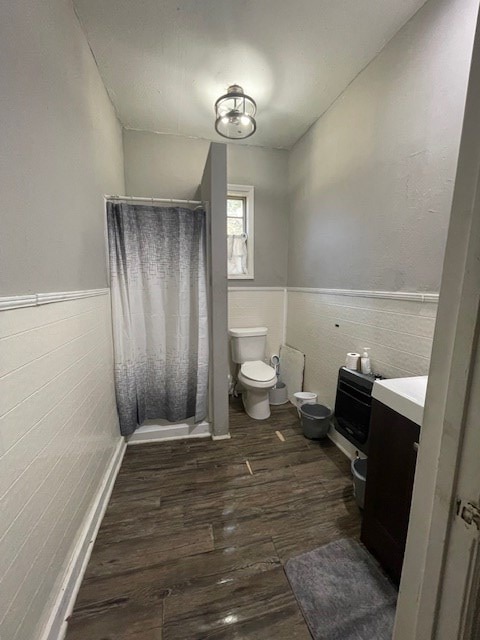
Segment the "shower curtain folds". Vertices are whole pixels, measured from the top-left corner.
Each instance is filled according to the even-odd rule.
[[[198,422],[207,416],[208,377],[208,333],[206,261],[205,251],[206,235],[206,216],[204,210],[193,210],[182,207],[163,207],[120,202],[107,202],[107,213],[115,366],[116,397],[122,435],[129,435],[147,419],[160,419],[177,422],[193,417]]]

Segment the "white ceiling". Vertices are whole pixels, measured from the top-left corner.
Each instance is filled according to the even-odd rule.
[[[214,131],[213,102],[233,83],[239,84],[258,102],[258,131],[247,143],[271,147],[289,148],[328,107],[361,70],[426,0],[257,0],[74,0],[75,6],[98,64],[100,71],[123,125],[130,128],[222,140]]]

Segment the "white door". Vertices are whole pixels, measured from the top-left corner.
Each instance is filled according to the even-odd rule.
[[[466,412],[464,440],[459,462],[456,498],[450,535],[446,549],[444,574],[440,596],[436,633],[434,637],[439,640],[474,640],[480,637],[479,611],[480,599],[480,477],[480,350],[477,345],[469,396]]]
[[[480,349],[479,344],[480,322],[480,31],[477,27],[471,70],[442,282],[415,482],[410,522],[395,625],[394,640],[480,640],[480,554],[479,550],[480,506]]]
[[[458,253],[463,256],[463,274],[455,273],[459,261],[445,262],[444,278],[457,279],[461,292],[458,306],[444,421],[444,437],[440,455],[440,473],[452,473],[452,491],[449,496],[450,510],[443,553],[443,571],[440,576],[432,638],[436,640],[480,640],[480,634],[480,361],[480,116],[480,33],[477,29],[472,63],[452,215],[462,216],[461,225],[451,224],[451,232],[455,233],[460,227],[464,235],[463,241],[457,244]],[[435,531],[430,532],[431,541],[435,541]],[[436,487],[445,486],[441,477]]]

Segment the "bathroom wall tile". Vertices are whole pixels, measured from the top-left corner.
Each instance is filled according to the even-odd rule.
[[[314,294],[320,299],[323,304],[363,308],[371,310],[386,311],[411,315],[423,315],[435,318],[437,306],[435,303],[420,303],[416,301],[399,299],[367,297],[359,296],[349,296],[334,294]],[[289,293],[304,293],[292,291]],[[308,293],[305,295],[312,295],[312,293]]]
[[[18,545],[25,544],[32,532],[31,527],[35,527],[41,519],[47,505],[59,488],[58,478],[66,478],[78,460],[87,463],[88,451],[84,448],[89,445],[76,435],[70,440],[59,437],[50,447],[50,451],[41,456],[50,460],[50,467],[43,467],[41,475],[37,472],[33,477],[29,469],[36,468],[35,464],[29,465],[23,474],[33,483],[36,476],[36,484],[30,484],[31,495],[26,505],[21,505],[18,500],[20,496],[15,483],[5,495],[5,515],[0,526],[0,536],[2,540],[8,535],[12,541],[8,548],[13,552]],[[87,395],[81,405],[80,411],[72,418],[76,423],[79,434],[83,434],[90,426],[93,417],[97,416],[108,400],[106,390],[99,385],[99,389]],[[3,575],[11,559],[4,556],[0,558],[0,570]],[[24,488],[26,484],[20,476],[19,483]],[[12,501],[11,494],[18,499]]]
[[[92,307],[88,301],[91,298],[80,298],[68,301],[69,303],[47,304],[36,307],[35,312],[32,311],[32,307],[21,308],[3,311],[0,315],[0,338],[11,336],[43,327],[50,324],[56,324],[61,322],[65,319],[91,312]]]
[[[39,306],[0,312],[0,457],[0,560],[2,579],[0,586],[0,636],[19,639],[43,621],[62,580],[70,554],[77,540],[84,518],[106,470],[119,438],[114,392],[109,295],[104,295]]]
[[[312,293],[288,291],[288,305],[290,309],[295,309],[299,317],[302,309],[308,308],[315,318],[322,316],[331,319],[336,322],[340,320],[355,322],[420,336],[431,337],[435,323],[435,317],[425,316],[421,314],[406,313],[401,309],[405,302],[398,301],[400,310],[377,308],[369,305],[370,300],[375,301],[377,299],[360,298],[362,306],[352,304],[356,299],[349,296],[343,296],[344,304],[333,304],[322,295]],[[428,306],[436,306],[431,303],[418,303],[412,304]],[[388,302],[397,302],[390,299]]]
[[[388,377],[401,377],[417,375],[424,375],[428,373],[437,305],[433,303],[335,295],[289,291],[287,311],[287,344],[306,353],[305,389],[318,393],[320,401],[334,407],[338,370],[344,363],[346,353],[350,351],[362,352],[363,347],[370,347],[372,364],[375,372]]]
[[[0,377],[12,372],[16,369],[25,365],[46,354],[71,340],[72,336],[78,335],[83,328],[93,326],[96,321],[94,310],[90,310],[88,313],[68,318],[58,323],[52,323],[24,332],[1,338],[0,347],[2,351],[2,358],[0,362]]]
[[[269,290],[261,289],[237,290],[230,288],[228,294],[228,327],[241,327],[264,326],[268,327],[266,355],[279,354],[279,347],[283,343],[284,329],[284,307],[285,291],[276,289]]]
[[[30,397],[39,390],[44,388],[51,381],[62,376],[93,348],[103,325],[97,323],[94,327],[87,328],[85,332],[64,345],[29,363],[5,375],[1,380],[3,394],[0,398],[0,417],[27,400],[25,393],[30,393]]]
[[[88,445],[80,446],[77,441],[78,458],[71,470],[76,480],[74,484],[63,482],[56,488],[47,507],[35,527],[35,531],[31,534],[6,575],[14,579],[18,573],[26,576],[21,588],[12,603],[5,622],[19,620],[26,614],[32,620],[34,612],[33,603],[36,599],[36,607],[41,610],[41,594],[48,585],[58,583],[61,576],[58,569],[64,559],[71,551],[71,542],[75,539],[82,524],[83,516],[91,501],[91,495],[98,489],[98,478],[109,463],[109,452],[105,452],[103,457],[87,459]],[[24,560],[25,554],[33,545],[35,553],[28,566]],[[75,501],[76,511],[72,516],[70,512],[72,501]],[[72,450],[67,457],[72,463],[76,457]],[[69,470],[64,469],[64,478],[68,477]],[[22,637],[20,630],[15,637]],[[58,504],[64,505],[60,511]]]

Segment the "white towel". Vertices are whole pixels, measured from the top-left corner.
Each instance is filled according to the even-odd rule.
[[[228,235],[227,238],[228,266],[228,275],[242,275],[247,273],[247,238],[246,234],[241,234],[239,235]]]

